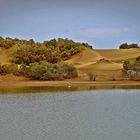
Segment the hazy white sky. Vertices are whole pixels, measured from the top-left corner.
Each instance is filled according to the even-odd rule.
[[[67,38],[74,39],[72,40],[83,42],[87,42],[92,45],[96,48],[114,48],[118,47],[121,43],[125,42],[129,42],[140,43],[140,0],[0,0],[0,36],[7,37],[30,39],[31,38],[37,41],[42,41],[47,40],[58,37]]]

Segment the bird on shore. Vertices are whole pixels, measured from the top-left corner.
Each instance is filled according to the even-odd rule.
[[[72,87],[71,86],[69,81],[68,84],[68,88]]]

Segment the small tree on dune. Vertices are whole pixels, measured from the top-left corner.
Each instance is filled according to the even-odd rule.
[[[91,81],[96,81],[97,75],[95,72],[89,72],[88,74],[90,82]]]

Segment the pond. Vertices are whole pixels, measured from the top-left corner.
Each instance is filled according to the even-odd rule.
[[[46,88],[42,88],[40,87],[35,90],[32,88],[16,88],[10,89],[13,94],[9,94],[9,90],[7,89],[1,88],[0,101],[0,139],[5,140],[140,140],[140,89],[131,89],[101,90],[97,90],[90,88],[90,90],[85,90],[67,89],[57,88],[52,91],[52,89],[46,90]]]

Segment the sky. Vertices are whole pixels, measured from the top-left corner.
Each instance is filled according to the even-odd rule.
[[[0,36],[5,37],[17,38],[24,39],[33,39],[36,41],[41,42],[55,38],[68,38],[78,42],[86,42],[90,44],[97,49],[118,48],[120,44],[127,42],[128,43],[136,43],[140,44],[140,0],[0,0]]]

